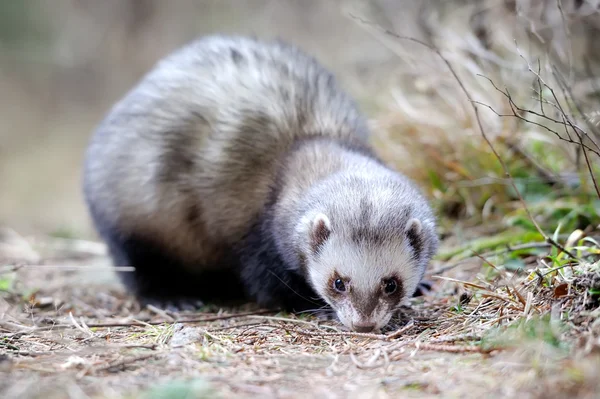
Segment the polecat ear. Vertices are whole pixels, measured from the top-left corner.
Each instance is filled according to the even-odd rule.
[[[415,256],[418,257],[423,249],[422,228],[422,224],[420,220],[415,218],[411,218],[408,222],[405,229],[405,233],[410,245],[413,249]]]
[[[316,253],[326,241],[329,237],[331,233],[331,223],[329,219],[325,214],[319,213],[314,217],[310,223],[309,233],[310,247],[313,252]]]

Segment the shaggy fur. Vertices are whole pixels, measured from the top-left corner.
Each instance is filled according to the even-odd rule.
[[[352,99],[339,88],[332,74],[295,47],[279,42],[263,42],[249,38],[213,36],[197,40],[164,59],[110,111],[95,133],[86,155],[84,189],[91,216],[117,265],[134,265],[136,272],[121,275],[124,283],[142,298],[198,297],[204,300],[239,299],[246,294],[264,306],[280,305],[295,311],[331,305],[346,326],[369,324],[378,327],[386,323],[394,307],[413,294],[437,245],[434,217],[425,199],[408,179],[384,165],[369,148],[367,124]],[[352,282],[347,296],[331,295],[329,281],[334,273],[344,273]],[[384,299],[379,289],[382,279],[398,278],[402,291]],[[319,216],[321,221],[317,230],[314,224]]]

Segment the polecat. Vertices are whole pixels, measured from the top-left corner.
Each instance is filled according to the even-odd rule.
[[[294,46],[278,41],[269,42],[243,37],[209,36],[194,41],[162,60],[111,110],[95,132],[85,157],[84,186],[86,201],[99,234],[106,242],[115,265],[135,266],[135,272],[120,274],[125,285],[143,299],[199,298],[203,301],[251,298],[263,306],[279,306],[298,312],[330,305],[344,325],[359,332],[383,328],[399,304],[414,293],[438,244],[434,216],[425,198],[410,180],[382,163],[368,143],[368,125],[352,99],[340,89],[333,75],[314,59]]]

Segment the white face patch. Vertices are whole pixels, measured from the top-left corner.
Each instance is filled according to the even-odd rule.
[[[423,205],[425,200],[405,181],[400,180],[390,172],[372,164],[363,165],[359,163],[348,166],[353,171],[334,175],[315,186],[307,196],[310,208],[300,216],[294,230],[297,251],[302,254],[302,265],[313,288],[336,312],[341,322],[352,330],[365,332],[380,329],[388,323],[394,311],[414,293],[429,261],[431,251],[435,244],[431,214]],[[367,174],[366,170],[379,172]]]
[[[389,240],[378,244],[366,242],[360,245],[342,238],[333,233],[317,253],[307,259],[310,281],[317,292],[336,312],[341,322],[349,328],[355,330],[379,330],[389,322],[395,308],[414,292],[419,281],[419,275],[406,239]],[[390,293],[386,292],[386,288],[393,288],[393,284],[397,284],[396,290]],[[390,278],[397,282],[390,282]]]

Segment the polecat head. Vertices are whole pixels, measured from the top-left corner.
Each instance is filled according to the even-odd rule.
[[[356,198],[334,203],[305,213],[297,227],[303,241],[302,249],[306,274],[313,288],[335,311],[341,322],[350,329],[361,332],[367,332],[380,329],[388,323],[398,306],[413,295],[437,246],[437,240],[433,218],[424,199],[411,197],[401,200],[402,193],[385,190],[374,194],[363,194],[361,199]],[[343,206],[350,203],[356,203],[353,207]]]

